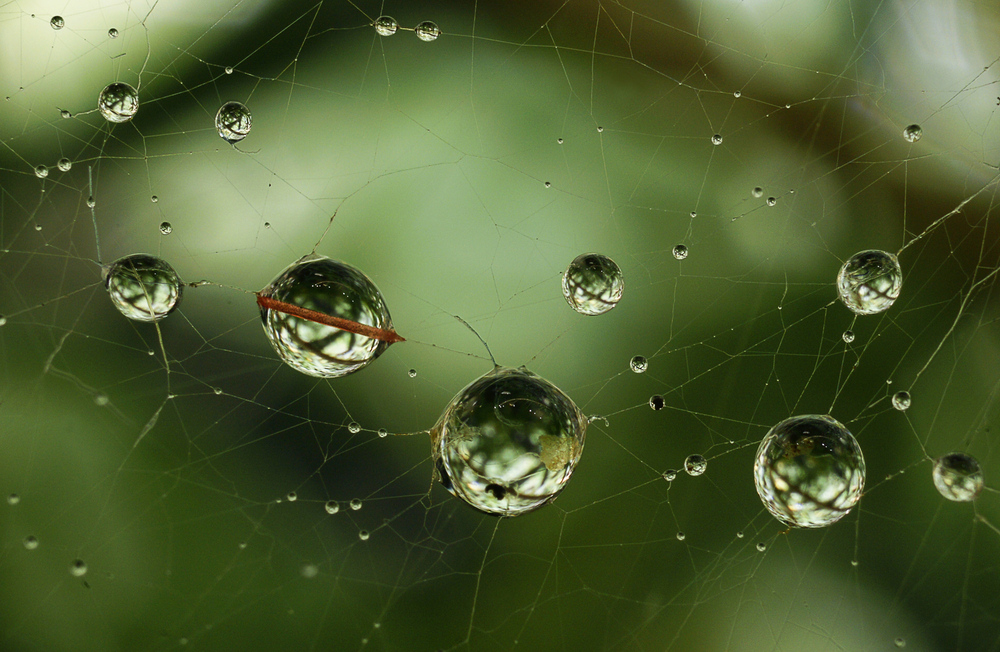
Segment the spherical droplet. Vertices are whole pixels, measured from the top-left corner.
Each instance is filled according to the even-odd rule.
[[[17,505],[20,501],[20,496],[16,493],[11,493],[7,498],[8,504],[12,506]]]
[[[234,70],[233,67],[229,66],[226,66],[224,70],[225,74],[230,75],[232,74]]]
[[[49,173],[48,168],[44,165],[37,165],[34,170],[35,176],[39,178],[46,178]]]
[[[136,115],[139,102],[138,94],[135,88],[125,82],[114,82],[105,87],[101,92],[99,96],[98,108],[102,116],[110,122],[121,123],[129,121]]]
[[[240,102],[230,101],[223,105],[218,111],[215,118],[215,125],[219,136],[231,144],[241,141],[246,137],[251,129],[252,121],[250,110]]]
[[[23,543],[24,548],[28,550],[34,550],[38,548],[39,543],[37,538],[33,535],[29,535],[24,538]]]
[[[736,98],[740,98],[741,96],[741,91],[734,91],[734,97]]]
[[[423,21],[416,26],[415,31],[416,34],[419,39],[426,42],[430,42],[435,40],[442,34],[440,29],[433,21]]]
[[[654,395],[650,397],[649,402],[650,407],[655,411],[661,410],[665,405],[665,401],[663,395]]]
[[[933,469],[933,483],[941,495],[949,500],[960,502],[966,502],[974,500],[983,488],[983,475],[978,461],[973,457],[961,452],[951,452],[937,459]]]
[[[841,267],[837,279],[837,286],[841,300],[851,311],[859,315],[875,314],[888,309],[899,296],[902,282],[902,272],[896,255],[879,250],[867,250],[855,254]]]
[[[390,36],[396,33],[398,28],[398,24],[396,20],[389,16],[381,16],[374,22],[374,26],[378,34],[382,36]]]
[[[103,407],[109,404],[109,398],[106,394],[102,392],[97,392],[93,397],[94,403],[99,407]]]
[[[152,195],[151,198],[151,202],[154,203],[158,203],[158,196],[156,195]]]
[[[777,204],[777,199],[774,197],[768,197],[766,201],[766,205],[769,207],[773,207]]]
[[[63,119],[68,119],[72,117],[72,115],[70,111],[64,109],[60,111],[60,114]]]
[[[356,422],[352,422],[348,425],[348,429],[350,433],[355,434],[359,433],[361,430],[361,425]]]
[[[407,373],[410,378],[413,378],[417,376],[417,370],[415,369],[409,369]]]
[[[902,133],[904,140],[910,143],[914,143],[920,140],[922,136],[922,129],[920,125],[912,124],[906,127],[905,127]]]
[[[362,530],[360,531],[359,532],[359,539],[362,541],[366,541],[369,539],[370,535],[368,531],[366,530]]]
[[[65,172],[70,171],[72,167],[72,161],[68,158],[62,157],[57,163],[57,167],[60,171]]]
[[[329,514],[335,514],[339,512],[339,505],[337,501],[331,500],[325,503],[325,511]]]
[[[716,134],[712,136],[711,140],[712,144],[716,146],[721,145],[723,141],[723,137],[719,134]]]
[[[911,406],[911,395],[906,391],[899,391],[893,395],[891,401],[892,405],[896,410],[905,411]]]
[[[380,438],[384,438],[388,436],[388,431],[384,429],[380,429],[376,432]]]
[[[172,226],[169,222],[163,221],[159,226],[159,230],[162,235],[168,235],[172,233]]]
[[[314,564],[310,563],[306,563],[301,567],[300,572],[303,578],[307,579],[311,579],[317,576],[319,571],[318,567]]]
[[[547,188],[551,188],[552,185],[551,182],[547,181],[545,182],[544,183],[544,187]]]
[[[108,34],[109,38],[114,39],[118,37],[119,33],[119,31],[115,28],[110,28],[108,32]]]
[[[672,253],[675,259],[679,260],[683,260],[687,258],[688,254],[688,249],[686,245],[682,244],[678,244],[674,246]]]
[[[500,516],[514,516],[534,510],[554,500],[567,484],[582,454],[588,421],[569,397],[554,385],[524,368],[515,369],[497,367],[471,383],[453,398],[432,430],[432,455],[435,461],[436,476],[447,490],[478,510]]]
[[[7,318],[5,316],[1,315],[0,316],[0,327],[5,326],[7,322]]]
[[[842,335],[842,338],[845,343],[852,343],[855,339],[855,333],[851,330],[845,330]]]
[[[57,30],[61,29],[65,26],[65,22],[64,17],[56,15],[50,19],[50,25],[52,29]]]
[[[286,495],[286,499],[290,502],[295,502],[297,499],[297,493],[293,491],[291,492],[290,492]]]
[[[597,131],[600,133],[602,133],[604,129],[603,130],[603,126],[597,126]]]
[[[671,482],[675,480],[677,476],[677,471],[673,469],[667,469],[662,475],[663,479],[669,482]]]
[[[214,387],[212,392],[216,395],[222,395],[224,390],[220,387]]]
[[[88,197],[86,201],[86,205],[90,208],[94,208],[96,206],[96,202],[94,198],[91,196],[89,197]]]
[[[759,552],[765,552],[766,550],[766,544],[762,542],[760,542],[756,544],[756,550]]]
[[[898,648],[902,648],[906,646],[906,640],[902,637],[897,637],[894,641],[894,645]]]
[[[707,462],[706,458],[699,454],[692,454],[687,457],[684,464],[685,470],[690,476],[700,476],[707,470]]]
[[[755,187],[752,191],[752,196],[755,198],[759,198],[763,197],[763,195],[764,191],[762,187]]]
[[[84,561],[80,559],[75,559],[70,565],[70,573],[75,577],[82,577],[87,573],[88,569],[87,565]]]
[[[744,538],[744,534],[742,531],[738,531],[736,534],[737,538],[741,539]]]
[[[357,498],[350,500],[350,508],[356,512],[362,508],[362,501]]]
[[[676,532],[676,537],[678,541],[684,541],[686,537],[685,533],[681,532]]]
[[[118,259],[108,267],[105,279],[105,286],[113,303],[122,314],[133,320],[147,322],[159,321],[164,318],[176,308],[181,298],[183,286],[178,275],[165,260],[146,254],[135,254]]]
[[[644,356],[636,355],[630,361],[630,369],[635,373],[640,374],[645,372],[648,368],[648,360]]]
[[[559,144],[563,144],[564,141],[563,138],[559,137],[561,138],[557,138],[557,143]]]
[[[569,265],[562,279],[563,294],[570,306],[580,314],[591,316],[603,314],[614,308],[621,298],[624,288],[624,279],[620,268],[609,257],[595,253],[587,253],[576,257]]]
[[[291,265],[279,274],[260,294],[281,302],[327,315],[386,330],[392,330],[392,320],[383,298],[375,284],[363,273],[350,265],[323,257],[307,257]],[[389,347],[386,341],[346,331],[279,311],[261,307],[260,312],[266,335],[281,358],[293,368],[308,375],[331,378],[344,376],[359,370],[380,356]]]
[[[839,422],[827,415],[803,415],[786,419],[770,429],[759,445],[754,465],[755,487],[764,505],[773,516],[786,525],[809,528],[825,527],[843,518],[860,499],[864,488],[866,466],[860,447],[852,434]]]

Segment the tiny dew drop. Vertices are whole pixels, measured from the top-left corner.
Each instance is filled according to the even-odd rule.
[[[154,203],[158,203],[159,200],[157,195],[152,195],[151,198],[151,202]]]
[[[225,74],[230,75],[233,73],[233,69],[231,66],[227,66],[224,70]]]
[[[696,218],[697,216],[697,212],[695,211],[691,211],[690,213],[690,217],[692,218]]]
[[[366,530],[361,530],[359,533],[359,539],[362,541],[366,541],[369,539],[370,535],[368,531]]]
[[[44,165],[37,165],[34,170],[35,176],[39,178],[46,178],[49,172],[47,167]]]
[[[361,430],[361,425],[356,422],[351,422],[348,427],[349,432],[353,434],[358,434]]]
[[[777,199],[774,197],[768,197],[766,201],[766,205],[769,207],[773,207],[777,204]]]
[[[911,395],[906,391],[900,391],[895,393],[891,401],[894,408],[900,411],[905,411],[911,406]]]
[[[162,235],[168,235],[172,233],[172,226],[169,222],[163,221],[159,226],[159,230]]]
[[[109,38],[114,39],[118,37],[119,33],[119,31],[115,28],[110,28],[108,32],[108,34]]]
[[[700,476],[707,470],[707,460],[702,455],[696,454],[691,454],[685,460],[685,471],[692,476]]]
[[[0,326],[2,326],[6,325],[7,321],[7,319],[5,316],[1,315],[0,316]]]
[[[674,258],[678,260],[683,260],[687,258],[688,254],[688,248],[684,244],[679,244],[673,247],[672,253]]]
[[[721,145],[723,141],[723,137],[719,134],[716,134],[712,136],[711,140],[712,144],[716,146]]]
[[[7,501],[9,505],[17,505],[20,501],[20,496],[16,493],[12,493],[7,497]]]
[[[903,138],[909,143],[914,143],[920,140],[922,136],[922,129],[920,125],[912,124],[903,129]]]
[[[96,202],[94,198],[91,196],[86,200],[86,204],[89,208],[93,208],[96,206]]]
[[[644,356],[638,355],[632,358],[630,362],[630,367],[633,372],[639,374],[644,373],[648,368],[648,361]]]
[[[744,538],[744,534],[742,531],[738,531],[736,534],[737,538],[741,539]]]
[[[70,573],[75,577],[82,577],[87,573],[88,569],[87,564],[81,559],[75,559],[70,565]]]
[[[386,438],[388,434],[387,430],[383,429],[379,429],[377,433],[380,438]]]
[[[564,140],[561,137],[557,139],[557,143],[559,144],[563,144]]]
[[[212,392],[216,395],[222,395],[223,391],[221,387],[214,387]]]
[[[293,491],[287,494],[286,499],[290,502],[295,502],[297,499],[297,493]]]
[[[318,567],[314,564],[310,563],[306,563],[301,567],[300,572],[303,578],[307,579],[311,579],[317,576],[319,571]]]
[[[736,98],[740,98],[741,96],[741,92],[739,91],[735,91],[734,93],[734,97]]]
[[[894,645],[898,648],[902,648],[906,646],[906,642],[905,638],[901,637],[897,637],[894,641]]]
[[[764,552],[766,549],[766,544],[762,542],[760,542],[756,544],[756,550],[760,552]]]
[[[547,181],[545,182],[544,183],[544,187],[547,188],[551,188],[552,185],[551,182]]]
[[[58,30],[62,29],[65,25],[65,21],[63,17],[57,15],[50,18],[50,25],[53,30]]]
[[[94,402],[97,406],[101,407],[106,406],[109,402],[109,397],[102,392],[99,392],[94,395]]]
[[[677,471],[673,469],[669,469],[662,474],[663,479],[669,482],[671,482],[675,480],[677,476]]]
[[[60,171],[65,172],[69,171],[72,167],[72,162],[69,158],[63,157],[57,163],[57,167]]]
[[[350,508],[355,511],[361,510],[362,506],[362,500],[355,498],[350,501]]]
[[[762,187],[755,187],[752,191],[752,196],[755,198],[759,198],[763,197],[764,192]]]
[[[845,343],[852,343],[855,339],[855,333],[851,330],[847,330],[842,334],[842,338]]]
[[[335,514],[339,512],[339,504],[335,501],[331,500],[325,503],[325,511],[329,514]]]
[[[28,550],[32,550],[37,549],[39,543],[37,538],[33,535],[29,535],[24,538],[23,543],[24,547]]]
[[[599,133],[603,132],[603,126],[599,126],[598,125],[597,130]]]
[[[72,117],[72,115],[70,111],[64,109],[60,111],[60,114],[63,119],[68,119]]]
[[[686,537],[685,533],[681,532],[676,532],[676,537],[678,541],[684,541]]]
[[[413,378],[417,376],[417,371],[418,370],[410,368],[407,373],[410,378]]]
[[[663,395],[654,395],[650,397],[649,402],[650,408],[656,411],[662,410],[665,405],[665,401]]]

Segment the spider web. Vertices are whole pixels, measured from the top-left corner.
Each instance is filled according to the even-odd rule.
[[[996,204],[1000,62],[994,44],[1000,13],[985,3],[919,0],[885,3],[744,1],[503,3],[203,2],[7,3],[0,10],[0,315],[0,491],[9,495],[2,517],[0,635],[5,649],[740,650],[980,650],[1000,648],[1000,536],[992,426],[999,410]],[[428,431],[454,393],[493,367],[488,353],[456,315],[477,331],[501,366],[527,366],[565,391],[592,420],[580,465],[559,500],[532,514],[501,520],[479,514],[433,483]],[[282,364],[262,333],[254,295],[290,263],[312,251],[351,263],[379,285],[403,342],[357,374],[332,381],[307,377]],[[788,530],[768,514],[752,486],[753,456],[767,429],[791,415],[829,413],[848,426],[861,445],[868,466],[865,496],[844,520],[821,530]],[[179,309],[156,325],[129,321],[116,311],[103,288],[102,265],[140,251],[167,259],[187,284]],[[836,272],[851,255],[871,248],[899,254],[904,280],[899,300],[883,314],[856,317],[836,299]],[[625,294],[616,309],[598,317],[576,315],[560,294],[561,274],[573,257],[590,250],[612,257],[625,273]],[[973,454],[983,466],[987,487],[972,504],[945,501],[930,482],[934,459],[952,450]],[[138,88],[138,114],[114,126],[96,111],[98,92],[115,80]],[[254,113],[251,134],[234,148],[218,137],[215,111],[235,99]],[[708,458],[706,474],[663,479],[692,453]],[[441,27],[439,39],[423,43],[412,30],[427,19]],[[396,35],[380,37],[372,25],[383,14],[400,22]],[[894,410],[890,398],[901,389],[914,397],[909,411]],[[634,355],[649,359],[647,372],[629,370]],[[916,143],[902,138],[911,123],[923,128]]]

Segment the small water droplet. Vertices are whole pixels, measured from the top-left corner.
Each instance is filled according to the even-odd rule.
[[[377,433],[380,438],[386,438],[388,434],[387,430],[383,429],[378,429]]]
[[[766,544],[762,542],[760,542],[756,544],[756,550],[760,552],[764,552],[766,549]]]
[[[151,198],[151,202],[154,203],[158,203],[159,199],[157,195],[152,195]]]
[[[711,143],[716,146],[721,145],[723,141],[723,137],[719,134],[714,134],[711,139]]]
[[[675,259],[679,260],[683,260],[687,258],[688,254],[688,249],[686,245],[682,244],[678,244],[674,246],[672,253]]]
[[[234,68],[230,66],[226,66],[224,70],[225,74],[230,75],[233,73]]]
[[[544,187],[547,188],[551,188],[552,185],[551,182],[547,181],[545,182],[544,183]]]
[[[93,400],[96,405],[101,407],[106,406],[109,402],[109,397],[105,394],[101,392],[97,392],[94,396]]]
[[[922,129],[920,125],[912,124],[903,129],[903,138],[909,143],[914,143],[920,140],[922,136]]]
[[[842,334],[842,338],[845,343],[852,343],[855,339],[855,333],[851,330],[847,330]]]
[[[366,530],[361,530],[359,533],[359,539],[362,541],[366,541],[369,539],[370,535],[368,531]]]
[[[433,21],[423,21],[416,26],[414,31],[419,39],[426,42],[431,42],[437,39],[442,33],[439,27]]]
[[[908,391],[899,391],[893,395],[891,401],[892,405],[896,410],[905,411],[911,406],[911,397]]]
[[[44,165],[37,165],[34,170],[35,176],[39,178],[46,178],[49,173],[48,168]]]
[[[768,197],[766,201],[766,205],[769,207],[773,207],[777,204],[777,199],[774,197]]]
[[[170,235],[172,232],[172,226],[169,222],[163,221],[159,226],[159,230],[162,235]]]
[[[762,187],[754,187],[752,191],[752,196],[755,198],[759,198],[763,197],[763,195],[764,191]]]
[[[649,402],[650,407],[655,411],[661,410],[665,405],[665,401],[663,395],[654,395],[650,397]]]
[[[72,114],[67,110],[64,109],[60,111],[60,114],[63,119],[68,119],[72,117]]]
[[[599,133],[603,132],[603,126],[599,126],[598,125],[597,130]]]
[[[38,548],[39,543],[37,538],[33,535],[29,535],[24,538],[23,543],[25,549],[30,550],[34,550]]]
[[[355,434],[359,433],[361,430],[361,425],[356,422],[352,422],[348,425],[348,429],[350,433]]]
[[[119,35],[119,31],[115,28],[110,28],[108,32],[108,36],[112,39],[116,39]]]
[[[632,358],[630,362],[630,367],[633,372],[639,374],[644,373],[648,368],[648,360],[644,356],[638,355]]]
[[[71,170],[72,166],[72,162],[69,158],[63,157],[57,163],[57,167],[60,171],[65,172]]]
[[[741,97],[741,91],[735,91],[734,93],[734,97],[739,98]]]
[[[337,501],[331,500],[325,503],[325,511],[329,514],[335,514],[339,512],[339,505]]]
[[[17,505],[20,501],[20,496],[16,493],[11,493],[7,498],[8,504],[12,506]]]
[[[81,559],[75,559],[70,565],[70,573],[75,577],[82,577],[87,573],[88,569],[87,564]]]
[[[562,139],[561,137],[557,139],[557,143],[559,144],[563,144],[564,142],[563,137]]]
[[[685,533],[681,532],[676,532],[676,537],[678,541],[684,541],[686,537]]]
[[[297,493],[293,491],[291,492],[290,492],[286,495],[286,499],[290,502],[295,502],[297,499]]]
[[[62,29],[65,25],[65,21],[63,17],[57,15],[50,18],[50,25],[53,30],[58,30]]]
[[[350,500],[350,508],[355,511],[361,510],[362,506],[362,501],[357,498]]]
[[[417,376],[417,370],[415,369],[409,369],[407,373],[410,378],[413,378]]]

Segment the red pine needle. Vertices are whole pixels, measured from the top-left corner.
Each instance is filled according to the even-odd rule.
[[[405,341],[405,338],[401,337],[393,330],[382,329],[307,309],[270,298],[256,293],[258,305],[266,309],[278,311],[296,317],[374,339],[392,343]]]

